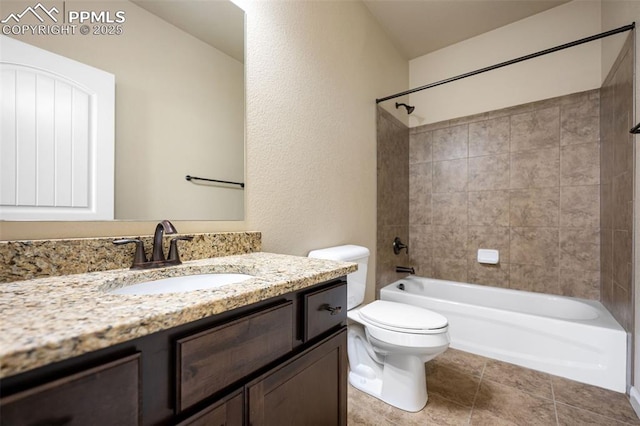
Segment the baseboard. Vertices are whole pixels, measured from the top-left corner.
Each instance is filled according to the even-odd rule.
[[[640,418],[640,392],[636,387],[632,386],[630,389],[630,402],[637,416]]]

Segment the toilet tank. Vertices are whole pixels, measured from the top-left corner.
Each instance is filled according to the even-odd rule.
[[[370,254],[369,250],[365,247],[354,245],[344,245],[333,247],[311,251],[307,257],[314,258],[358,263],[358,270],[347,275],[347,304],[349,310],[361,304],[364,300],[366,285],[367,267],[368,259]]]

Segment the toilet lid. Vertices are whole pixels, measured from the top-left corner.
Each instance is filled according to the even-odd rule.
[[[448,324],[446,317],[435,312],[415,306],[395,302],[387,301],[377,300],[361,308],[359,311],[361,317],[368,322],[384,328],[401,329],[411,332],[418,332],[422,330],[432,330],[446,327]]]

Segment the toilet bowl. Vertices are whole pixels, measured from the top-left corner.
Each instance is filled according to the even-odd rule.
[[[349,381],[354,387],[400,409],[413,412],[422,410],[428,400],[424,363],[432,359],[446,350],[450,342],[447,319],[441,315],[423,308],[390,301],[376,301],[363,305],[369,250],[364,247],[349,245],[311,251],[308,257],[357,262],[359,270],[347,276],[348,318],[348,338],[347,349],[350,368]]]

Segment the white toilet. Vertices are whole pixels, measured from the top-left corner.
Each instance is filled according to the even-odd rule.
[[[353,262],[358,264],[358,271],[347,275],[348,317],[348,355],[350,367],[349,382],[355,387],[389,404],[404,410],[413,412],[420,411],[428,401],[424,363],[432,359],[446,350],[450,342],[447,319],[441,315],[423,308],[395,302],[377,300],[366,305],[361,305],[364,299],[369,252],[367,248],[352,244],[311,251],[308,257]]]

